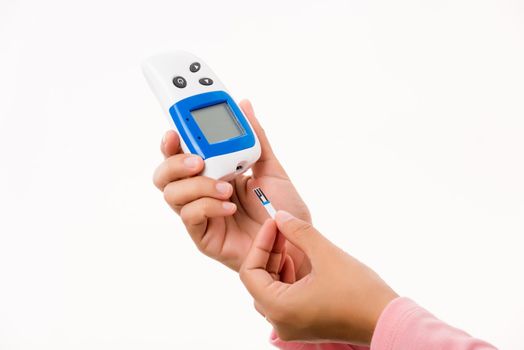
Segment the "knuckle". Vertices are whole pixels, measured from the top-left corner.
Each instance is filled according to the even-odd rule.
[[[190,222],[192,214],[191,213],[191,208],[187,207],[189,206],[183,206],[180,211],[180,215],[182,222],[186,225],[188,225]]]
[[[199,252],[205,255],[212,257],[209,252],[208,249],[208,245],[201,242],[198,242],[196,245],[197,248]]]
[[[241,282],[245,284],[247,279],[247,272],[246,268],[242,265],[240,268],[239,273],[239,275]]]
[[[209,213],[212,207],[212,203],[210,199],[206,198],[203,198],[198,202],[197,211],[199,217],[204,216],[206,216],[206,213]]]
[[[164,191],[164,199],[169,206],[178,214],[180,214],[180,212],[184,206],[182,203],[178,203],[173,197],[174,195],[168,191]]]
[[[291,234],[296,237],[299,238],[304,237],[302,236],[307,236],[314,232],[315,230],[311,223],[305,222],[301,222],[301,223],[295,226],[292,230]]]
[[[212,197],[214,193],[213,191],[214,187],[214,180],[207,178],[203,176],[194,176],[181,180],[180,186],[184,193],[186,197],[198,199],[206,197]]]
[[[157,168],[153,174],[152,180],[154,185],[160,190],[163,190],[163,178],[160,173],[160,168],[161,167]]]
[[[212,249],[211,246],[212,244],[210,240],[205,237],[204,237],[199,240],[195,241],[197,249],[202,253],[207,256],[213,259],[218,260],[219,260],[219,254],[217,254],[216,250]]]
[[[205,216],[206,210],[206,206],[207,206],[205,202],[201,203],[196,203],[191,206],[187,205],[182,207],[180,211],[180,215],[182,220],[186,226],[189,225],[193,225],[197,224],[202,221]]]
[[[164,187],[163,196],[164,194],[164,200],[171,205],[176,205],[178,206],[182,204],[179,199],[179,195],[180,189],[179,189],[176,181],[168,184]]]
[[[265,317],[265,314],[263,309],[260,305],[255,299],[253,302],[253,305],[256,311],[260,313],[261,315]]]
[[[172,190],[169,186],[169,185],[164,188],[163,193],[164,200],[170,205],[173,199],[173,194]]]
[[[163,196],[166,203],[174,210],[178,213],[180,212],[183,206],[183,203],[180,203],[177,199],[176,192],[169,184],[166,187],[163,192]]]
[[[285,324],[289,323],[293,316],[291,315],[293,314],[291,310],[284,304],[277,304],[271,306],[268,311],[268,316],[274,323],[278,325]]]

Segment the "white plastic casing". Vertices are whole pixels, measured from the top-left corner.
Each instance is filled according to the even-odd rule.
[[[198,94],[215,91],[228,91],[211,69],[199,58],[187,52],[181,51],[175,51],[169,53],[159,54],[146,59],[142,64],[143,72],[153,92],[159,101],[167,116],[171,126],[178,131],[169,111],[172,106],[179,101]],[[253,132],[256,141],[252,147],[239,151],[205,159],[205,167],[201,175],[216,179],[227,181],[231,180],[248,169],[259,159],[261,151],[258,139],[248,119],[246,119]],[[172,83],[175,76],[183,76],[188,84],[183,88],[178,88]],[[207,86],[199,83],[200,78],[209,78],[213,79],[213,84]],[[190,65],[197,61],[200,65],[200,69],[196,72],[190,72]],[[184,153],[191,153],[181,136],[180,138],[181,146]]]

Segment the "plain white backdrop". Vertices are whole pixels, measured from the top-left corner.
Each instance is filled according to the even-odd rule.
[[[153,170],[162,159],[157,147],[168,124],[138,67],[142,58],[165,49],[185,49],[202,57],[222,79],[236,99],[250,98],[275,150],[312,211],[315,225],[328,237],[379,272],[402,295],[409,296],[448,322],[505,349],[523,349],[524,269],[524,3],[520,1],[232,1],[0,1],[0,349],[207,349],[268,349],[269,325],[258,315],[235,273],[200,254],[151,182]]]

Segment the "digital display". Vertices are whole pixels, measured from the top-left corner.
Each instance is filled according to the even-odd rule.
[[[226,102],[191,111],[191,114],[195,120],[205,137],[210,144],[221,142],[232,138],[240,136],[245,134],[245,132]]]

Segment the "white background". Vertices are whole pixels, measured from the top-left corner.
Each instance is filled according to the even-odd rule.
[[[0,349],[202,349],[212,346],[222,349],[270,349],[267,340],[270,328],[254,309],[236,274],[197,252],[176,215],[169,210],[150,178],[161,157],[157,148],[167,123],[138,66],[142,58],[163,50],[179,48],[195,52],[213,68],[237,99],[250,97],[276,151],[310,208],[316,225],[327,236],[378,271],[402,295],[409,296],[446,321],[506,349],[524,348],[523,324],[524,142],[524,3],[520,1],[256,1],[0,1]]]

